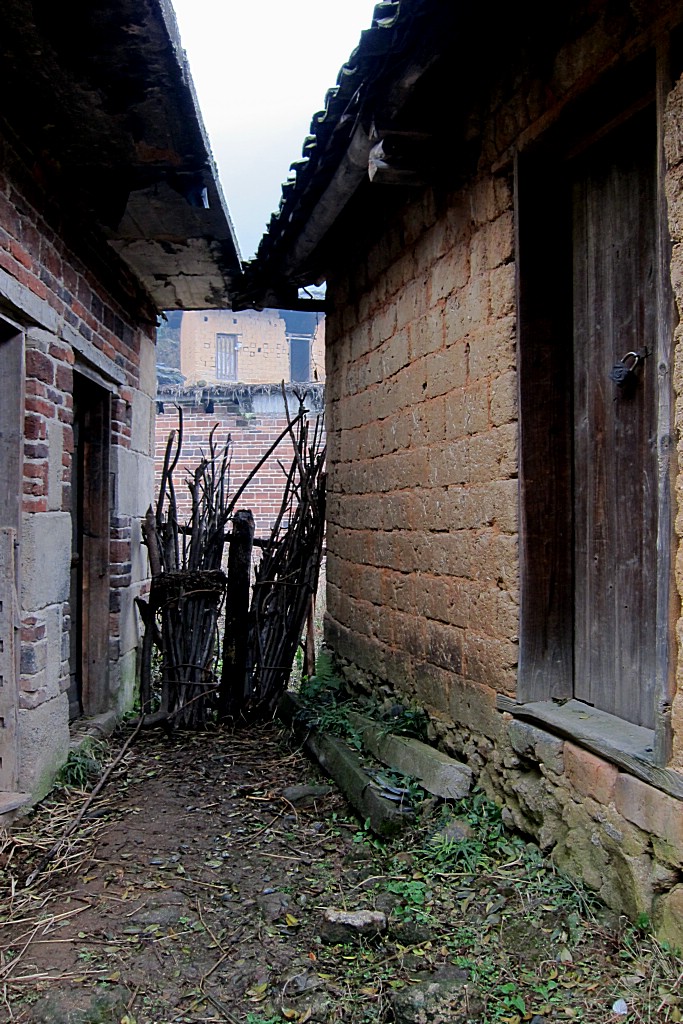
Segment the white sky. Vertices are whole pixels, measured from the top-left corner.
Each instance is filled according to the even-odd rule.
[[[370,27],[375,0],[172,0],[205,122],[243,257],[252,257],[272,212],[279,206],[281,183],[287,178],[290,163],[301,158],[301,148],[313,114],[324,106],[325,91],[336,83],[337,73],[357,44],[362,30]]]

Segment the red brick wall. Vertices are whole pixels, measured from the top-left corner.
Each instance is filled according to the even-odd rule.
[[[8,296],[2,310],[26,326],[24,463],[23,468],[23,511],[26,516],[58,516],[71,511],[71,465],[73,449],[73,382],[76,350],[86,347],[101,355],[103,365],[112,365],[124,381],[114,386],[111,405],[112,473],[117,468],[116,451],[132,449],[133,407],[139,396],[142,349],[150,356],[155,334],[154,311],[123,264],[102,240],[81,236],[79,256],[55,233],[47,218],[54,219],[42,195],[15,164],[16,180],[0,172],[0,270],[3,274],[2,291]],[[52,679],[41,659],[33,656],[36,639],[45,639],[45,610],[25,611],[23,616],[20,709],[34,709],[68,688],[69,605],[60,603],[59,616],[63,640],[59,678]],[[131,575],[134,516],[119,512],[114,500],[111,522],[111,650],[114,663],[121,653],[122,607],[131,616],[130,600],[121,601],[121,592],[131,586]],[[116,691],[116,674],[113,670],[110,689]],[[54,470],[55,458],[61,465],[61,472]],[[21,311],[29,309],[29,317],[28,324]],[[87,267],[90,263],[98,268],[96,274]],[[56,637],[46,637],[54,648]],[[149,448],[149,438],[139,451]]]
[[[201,406],[183,407],[184,441],[179,467],[194,468],[204,453],[208,453],[208,441],[211,430],[218,422],[219,426],[214,437],[223,445],[230,434],[232,441],[231,492],[235,492],[268,449],[287,426],[286,417],[271,415],[252,415],[248,420],[215,404],[214,414],[208,415]],[[293,450],[291,441],[285,438],[240,498],[237,508],[250,508],[254,516],[256,536],[267,536],[280,508],[286,478],[278,460],[288,469],[291,465]],[[172,405],[166,404],[164,413],[156,415],[156,454],[155,458],[156,480],[158,485],[168,435],[178,424],[177,412]],[[190,498],[180,473],[175,473],[180,515],[189,516]]]

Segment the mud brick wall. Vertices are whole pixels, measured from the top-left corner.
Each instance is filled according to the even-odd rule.
[[[135,652],[138,636],[133,600],[145,584],[148,569],[141,550],[140,521],[145,490],[152,494],[152,398],[155,379],[153,311],[113,252],[99,251],[97,275],[61,240],[44,217],[45,199],[33,185],[24,186],[23,172],[13,178],[14,156],[3,148],[5,174],[0,174],[0,282],[4,298],[2,311],[25,330],[25,418],[21,539],[21,649],[18,709],[19,786],[39,797],[48,787],[56,766],[64,760],[68,746],[69,624],[69,586],[72,543],[71,478],[73,451],[73,383],[76,370],[91,371],[111,384],[111,525],[110,546],[109,679],[96,698],[99,709],[124,706],[131,697],[135,674]],[[20,382],[7,380],[5,385],[16,389]]]
[[[406,694],[452,716],[462,695],[471,691],[486,702],[484,687],[497,686],[512,694],[515,685],[517,600],[517,503],[515,335],[512,194],[507,176],[477,180],[437,222],[430,194],[409,209],[390,236],[377,244],[355,278],[334,284],[335,306],[346,308],[344,324],[333,314],[328,317],[328,422],[331,458],[328,553],[328,628],[339,651],[381,676],[389,676]]]
[[[421,703],[429,713],[431,741],[468,761],[485,790],[503,804],[506,820],[539,840],[563,869],[595,890],[608,905],[633,917],[646,913],[662,935],[683,946],[683,806],[680,800],[574,743],[497,710],[496,696],[515,694],[519,630],[518,585],[518,433],[513,155],[552,122],[551,102],[584,89],[632,43],[630,19],[604,7],[598,14],[576,11],[573,39],[557,50],[541,85],[531,64],[513,70],[480,99],[482,140],[478,169],[460,190],[446,197],[426,188],[366,245],[354,238],[353,253],[328,279],[327,354],[327,415],[329,456],[328,603],[325,632],[343,672],[355,687]],[[680,319],[683,314],[683,81],[669,95],[665,120],[666,185],[673,250],[671,277]],[[683,595],[681,432],[683,421],[683,328],[675,331],[674,384],[677,432],[675,565],[678,596]],[[677,693],[673,706],[673,752],[668,767],[683,768],[683,705],[680,660],[683,620],[675,628]]]

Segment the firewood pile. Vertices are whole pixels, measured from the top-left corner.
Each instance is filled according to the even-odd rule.
[[[301,400],[298,414],[291,418],[283,390],[288,426],[234,492],[231,479],[232,438],[219,444],[214,426],[209,439],[209,449],[186,480],[191,497],[191,513],[187,522],[179,523],[175,474],[182,451],[183,421],[180,407],[178,431],[172,431],[167,442],[156,507],[148,509],[143,525],[143,541],[148,550],[152,580],[148,599],[136,599],[144,628],[140,675],[140,703],[145,725],[198,729],[215,720],[252,721],[271,717],[288,680],[307,622],[310,628],[323,547],[325,511],[325,452],[321,417],[311,422]],[[279,459],[283,474],[283,499],[269,539],[255,542],[252,511],[236,508],[241,496],[267,460],[287,442],[294,449],[290,465]],[[251,568],[253,545],[263,549],[252,589]],[[306,665],[311,669],[312,645],[308,640]],[[219,627],[224,609],[224,629],[221,637]]]
[[[243,714],[259,717],[271,717],[287,684],[304,625],[308,619],[305,673],[311,676],[315,670],[311,645],[312,614],[317,590],[324,536],[326,476],[324,470],[325,451],[321,443],[321,424],[317,419],[312,432],[310,422],[306,418],[299,420],[297,437],[293,437],[295,456],[288,473],[280,512],[257,570],[249,622],[246,669],[242,694],[235,690],[236,703]]]

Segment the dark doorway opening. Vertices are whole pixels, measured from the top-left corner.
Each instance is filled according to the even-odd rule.
[[[82,714],[94,714],[106,710],[108,685],[109,609],[109,550],[110,516],[109,485],[110,397],[107,391],[83,375],[74,373],[74,444],[71,485],[72,545],[70,594],[70,672],[69,703],[71,720]]]
[[[308,382],[310,379],[310,359],[311,337],[302,337],[290,336],[290,372],[292,381]]]

